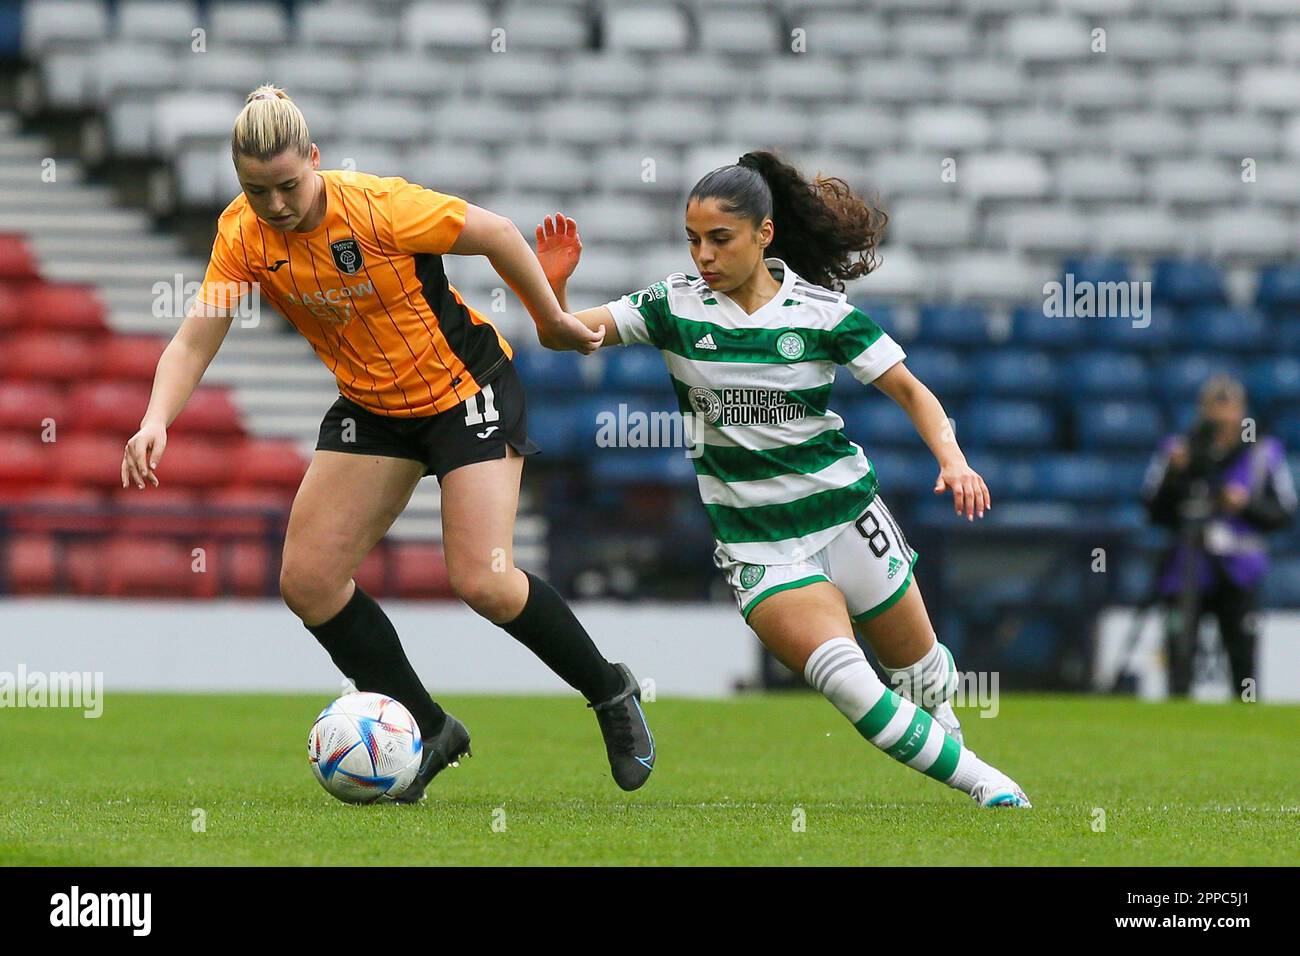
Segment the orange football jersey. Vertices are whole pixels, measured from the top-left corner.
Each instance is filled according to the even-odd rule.
[[[341,393],[374,413],[399,417],[427,416],[449,409],[481,390],[513,355],[510,346],[488,319],[465,303],[446,277],[441,259],[465,227],[466,201],[396,178],[342,170],[319,170],[328,200],[322,224],[309,232],[278,231],[258,218],[242,193],[223,211],[199,298],[210,306],[231,307],[230,290],[255,282],[264,296],[307,339],[336,378]]]

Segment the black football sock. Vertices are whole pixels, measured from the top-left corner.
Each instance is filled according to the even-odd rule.
[[[432,700],[406,656],[395,628],[380,606],[358,584],[351,599],[334,617],[325,622],[307,628],[327,651],[340,671],[352,680],[358,690],[385,694],[405,706],[414,718],[423,738],[427,739],[442,730],[446,716],[442,708]]]
[[[524,570],[529,583],[529,594],[523,610],[514,620],[499,626],[540,658],[551,670],[586,697],[589,702],[598,703],[609,699],[620,691],[624,683],[620,673],[605,659],[559,593],[545,581]]]

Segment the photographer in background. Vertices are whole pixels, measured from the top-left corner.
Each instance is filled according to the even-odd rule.
[[[1238,696],[1249,680],[1256,685],[1256,605],[1258,588],[1268,567],[1266,533],[1289,524],[1296,509],[1296,494],[1282,445],[1274,436],[1257,439],[1246,428],[1246,396],[1241,383],[1224,374],[1206,381],[1199,395],[1199,413],[1187,436],[1167,437],[1156,454],[1144,479],[1143,498],[1152,522],[1173,529],[1179,537],[1163,560],[1157,585],[1159,595],[1170,612],[1167,619],[1169,695],[1186,697],[1192,684],[1200,618],[1206,611],[1215,614]]]

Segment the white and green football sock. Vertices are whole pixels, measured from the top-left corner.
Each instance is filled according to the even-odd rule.
[[[944,731],[925,711],[886,687],[875,674],[857,642],[850,637],[833,638],[818,647],[806,662],[804,673],[806,680],[832,703],[869,742],[900,762],[969,795],[977,784],[995,779],[1005,779],[1005,775],[983,761]]]
[[[931,709],[949,700],[957,690],[960,680],[952,654],[942,643],[936,640],[927,653],[921,659],[910,665],[902,667],[891,667],[880,664],[888,679],[888,686],[901,696],[927,709]]]

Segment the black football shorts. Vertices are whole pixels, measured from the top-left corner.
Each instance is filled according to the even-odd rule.
[[[467,464],[505,458],[507,444],[521,455],[532,455],[540,450],[527,436],[526,402],[523,386],[512,363],[506,361],[501,372],[479,392],[455,407],[430,416],[397,418],[374,413],[341,395],[326,413],[320,428],[316,450],[412,459],[425,464],[424,477],[433,474],[441,481],[451,470]]]

